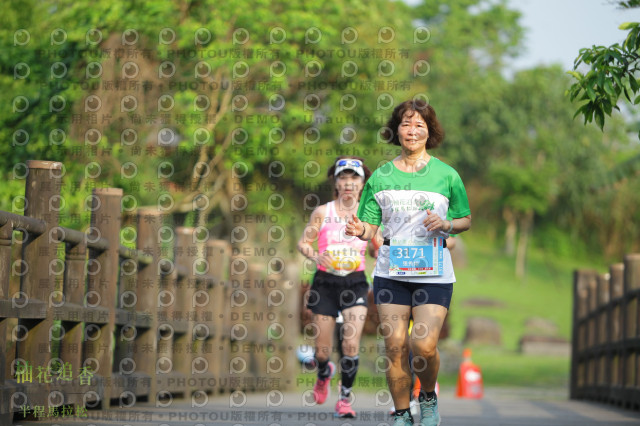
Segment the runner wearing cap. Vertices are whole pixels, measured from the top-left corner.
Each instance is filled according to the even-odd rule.
[[[354,418],[355,413],[351,406],[351,391],[358,369],[360,340],[367,313],[367,298],[369,287],[365,274],[365,254],[367,242],[344,233],[345,223],[357,212],[360,197],[364,184],[371,174],[361,158],[341,156],[337,158],[328,171],[328,177],[334,187],[334,200],[315,209],[298,243],[298,250],[316,264],[317,269],[313,279],[307,306],[313,313],[313,323],[316,328],[315,351],[317,378],[313,391],[315,401],[320,405],[326,401],[330,388],[329,383],[335,368],[329,360],[331,354],[336,319],[341,311],[344,320],[342,340],[341,377],[340,395],[335,408],[335,417]]]

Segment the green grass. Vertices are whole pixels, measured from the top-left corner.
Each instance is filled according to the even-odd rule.
[[[521,280],[515,277],[515,258],[505,256],[496,244],[471,233],[464,238],[467,261],[467,267],[456,269],[456,281],[450,312],[451,338],[458,340],[463,340],[467,319],[472,316],[484,316],[496,320],[501,326],[503,347],[508,350],[517,350],[518,342],[525,331],[524,322],[531,317],[541,317],[553,321],[558,327],[558,335],[567,339],[571,337],[572,293],[572,272],[578,265],[572,261],[562,260],[538,250],[529,249],[525,278]],[[504,307],[463,307],[464,301],[471,298],[493,299],[502,303]]]
[[[482,316],[492,318],[500,324],[502,343],[499,347],[483,346],[472,346],[473,354],[472,359],[482,369],[485,388],[498,387],[513,387],[564,390],[568,388],[570,365],[569,357],[533,356],[521,354],[518,350],[519,340],[525,332],[525,321],[532,317],[540,317],[554,322],[558,328],[557,336],[570,340],[572,321],[572,275],[575,268],[589,267],[603,270],[608,265],[598,256],[594,256],[595,265],[586,265],[584,260],[561,257],[548,251],[529,247],[525,277],[519,280],[515,275],[515,258],[503,255],[500,241],[494,241],[492,237],[475,230],[462,236],[466,254],[466,266],[456,268],[456,282],[449,316],[450,340],[461,344],[465,333],[467,319],[472,316]],[[355,386],[356,390],[375,392],[380,389],[379,384],[385,387],[384,374],[375,372],[375,351],[366,351],[361,357],[361,366]],[[501,302],[502,307],[466,307],[463,302],[471,298],[491,299]],[[441,371],[438,381],[443,388],[455,387],[458,374]],[[314,374],[299,374],[298,379],[302,384],[301,389],[309,389],[313,386]]]
[[[514,387],[568,389],[570,361],[564,357],[546,357],[527,355],[523,355],[517,352],[513,352],[498,348],[480,347],[472,347],[472,361],[481,368],[485,387]],[[442,387],[455,387],[457,380],[457,373],[441,373],[438,380]]]

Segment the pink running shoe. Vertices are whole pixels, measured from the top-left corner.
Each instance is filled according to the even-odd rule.
[[[319,404],[323,404],[329,396],[330,390],[330,381],[334,374],[336,369],[335,365],[331,362],[329,362],[330,376],[326,378],[322,379],[318,378],[314,386],[313,390],[313,394],[315,402]]]
[[[356,418],[356,413],[352,408],[348,398],[341,398],[337,403],[335,409],[335,417],[340,418]]]

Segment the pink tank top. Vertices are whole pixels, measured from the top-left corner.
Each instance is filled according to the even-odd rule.
[[[327,203],[326,214],[320,229],[317,243],[319,252],[329,251],[334,259],[332,268],[326,268],[322,265],[318,265],[318,269],[338,276],[345,276],[352,272],[365,270],[365,253],[367,245],[367,241],[363,241],[356,237],[347,236],[344,231],[348,218],[337,216],[335,200]]]

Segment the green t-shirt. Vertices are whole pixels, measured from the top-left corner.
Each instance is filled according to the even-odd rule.
[[[453,168],[432,156],[426,166],[413,173],[404,172],[395,167],[392,161],[385,164],[375,171],[365,185],[361,198],[357,216],[362,221],[375,225],[383,225],[382,234],[385,239],[397,238],[410,239],[414,236],[430,238],[439,237],[445,238],[449,235],[441,231],[427,231],[422,222],[427,218],[427,209],[445,219],[465,217],[470,214],[470,210],[466,191],[459,175]],[[455,277],[449,251],[444,249],[443,274],[438,276],[416,277],[392,277],[396,279],[411,282],[438,283],[455,283]],[[389,246],[381,246],[373,275],[389,278]]]

